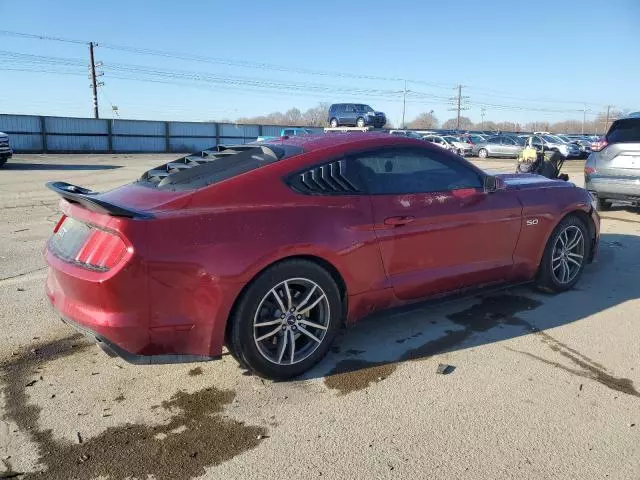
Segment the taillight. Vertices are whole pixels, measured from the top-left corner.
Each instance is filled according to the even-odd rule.
[[[604,137],[599,140],[598,141],[591,144],[591,150],[595,152],[598,152],[604,149],[608,144],[607,140]]]
[[[64,260],[89,269],[105,271],[110,269],[119,263],[126,253],[128,248],[125,242],[118,234],[89,225],[64,215],[55,227],[53,235],[47,244],[52,253]]]
[[[66,215],[62,215],[62,216],[57,223],[53,231],[54,234],[57,233],[61,226],[63,224],[67,217]]]
[[[90,268],[97,269],[109,269],[115,266],[122,258],[126,252],[127,246],[120,237],[116,235],[103,230],[96,229],[94,228],[84,245],[80,249],[75,257],[75,261]]]
[[[596,169],[594,167],[590,167],[586,166],[584,168],[584,173],[588,175],[591,174],[596,173]]]

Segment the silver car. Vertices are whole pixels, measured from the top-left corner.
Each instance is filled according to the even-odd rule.
[[[588,158],[584,168],[585,176],[585,185],[595,199],[600,210],[605,210],[611,207],[613,200],[640,206],[640,114],[635,115],[614,121],[605,137],[592,145],[592,152]]]
[[[488,138],[485,142],[474,145],[473,150],[473,154],[481,158],[496,157],[517,157],[524,148],[524,140],[518,137],[509,135],[499,135]]]

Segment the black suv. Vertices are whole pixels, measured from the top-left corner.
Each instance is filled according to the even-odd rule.
[[[328,122],[331,127],[346,126],[355,126],[359,127],[372,126],[379,128],[385,126],[387,119],[383,112],[374,111],[371,107],[365,104],[342,103],[340,104],[333,104],[329,109]]]

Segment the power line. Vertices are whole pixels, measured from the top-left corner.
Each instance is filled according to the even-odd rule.
[[[315,69],[299,68],[282,65],[249,61],[218,57],[212,57],[154,49],[127,46],[100,42],[99,44],[101,48],[141,55],[154,56],[237,67],[276,71],[290,73],[338,78],[348,78],[365,80],[388,81],[392,82],[405,81],[416,84],[441,89],[448,89],[452,87],[448,84],[400,77],[363,74]],[[496,98],[520,100],[534,102],[574,104],[584,104],[584,101],[544,98],[534,98],[512,95],[485,88],[470,86],[471,90],[480,92],[478,96],[487,96]],[[31,39],[61,42],[73,44],[88,44],[90,41],[11,31],[7,30],[0,30],[0,35]],[[593,105],[599,105],[594,102],[587,102]]]

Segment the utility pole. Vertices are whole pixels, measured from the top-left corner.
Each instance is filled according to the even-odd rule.
[[[484,130],[484,121],[486,109],[483,106],[481,109],[481,116],[482,120],[481,125],[481,129]]]
[[[587,107],[586,103],[585,102],[583,109],[583,117],[581,133],[582,134],[584,135],[584,132],[586,120],[586,114],[588,110]]]
[[[608,131],[608,126],[610,114],[610,111],[611,105],[607,105],[606,119],[604,129],[603,131],[606,135],[607,129]]]
[[[90,73],[91,85],[93,96],[93,104],[94,118],[99,119],[99,111],[97,91],[97,85],[95,64],[94,53],[94,42],[89,42],[90,64]]]
[[[462,101],[469,98],[466,96],[462,97],[462,91],[463,85],[458,85],[456,88],[458,92],[457,96],[450,99],[454,101],[456,106],[448,110],[453,110],[457,112],[456,130],[459,130],[460,128],[461,111],[469,109],[467,107],[463,106]]]
[[[405,129],[405,118],[406,102],[407,84],[406,79],[404,82],[403,99],[403,100],[402,123],[401,128]]]

